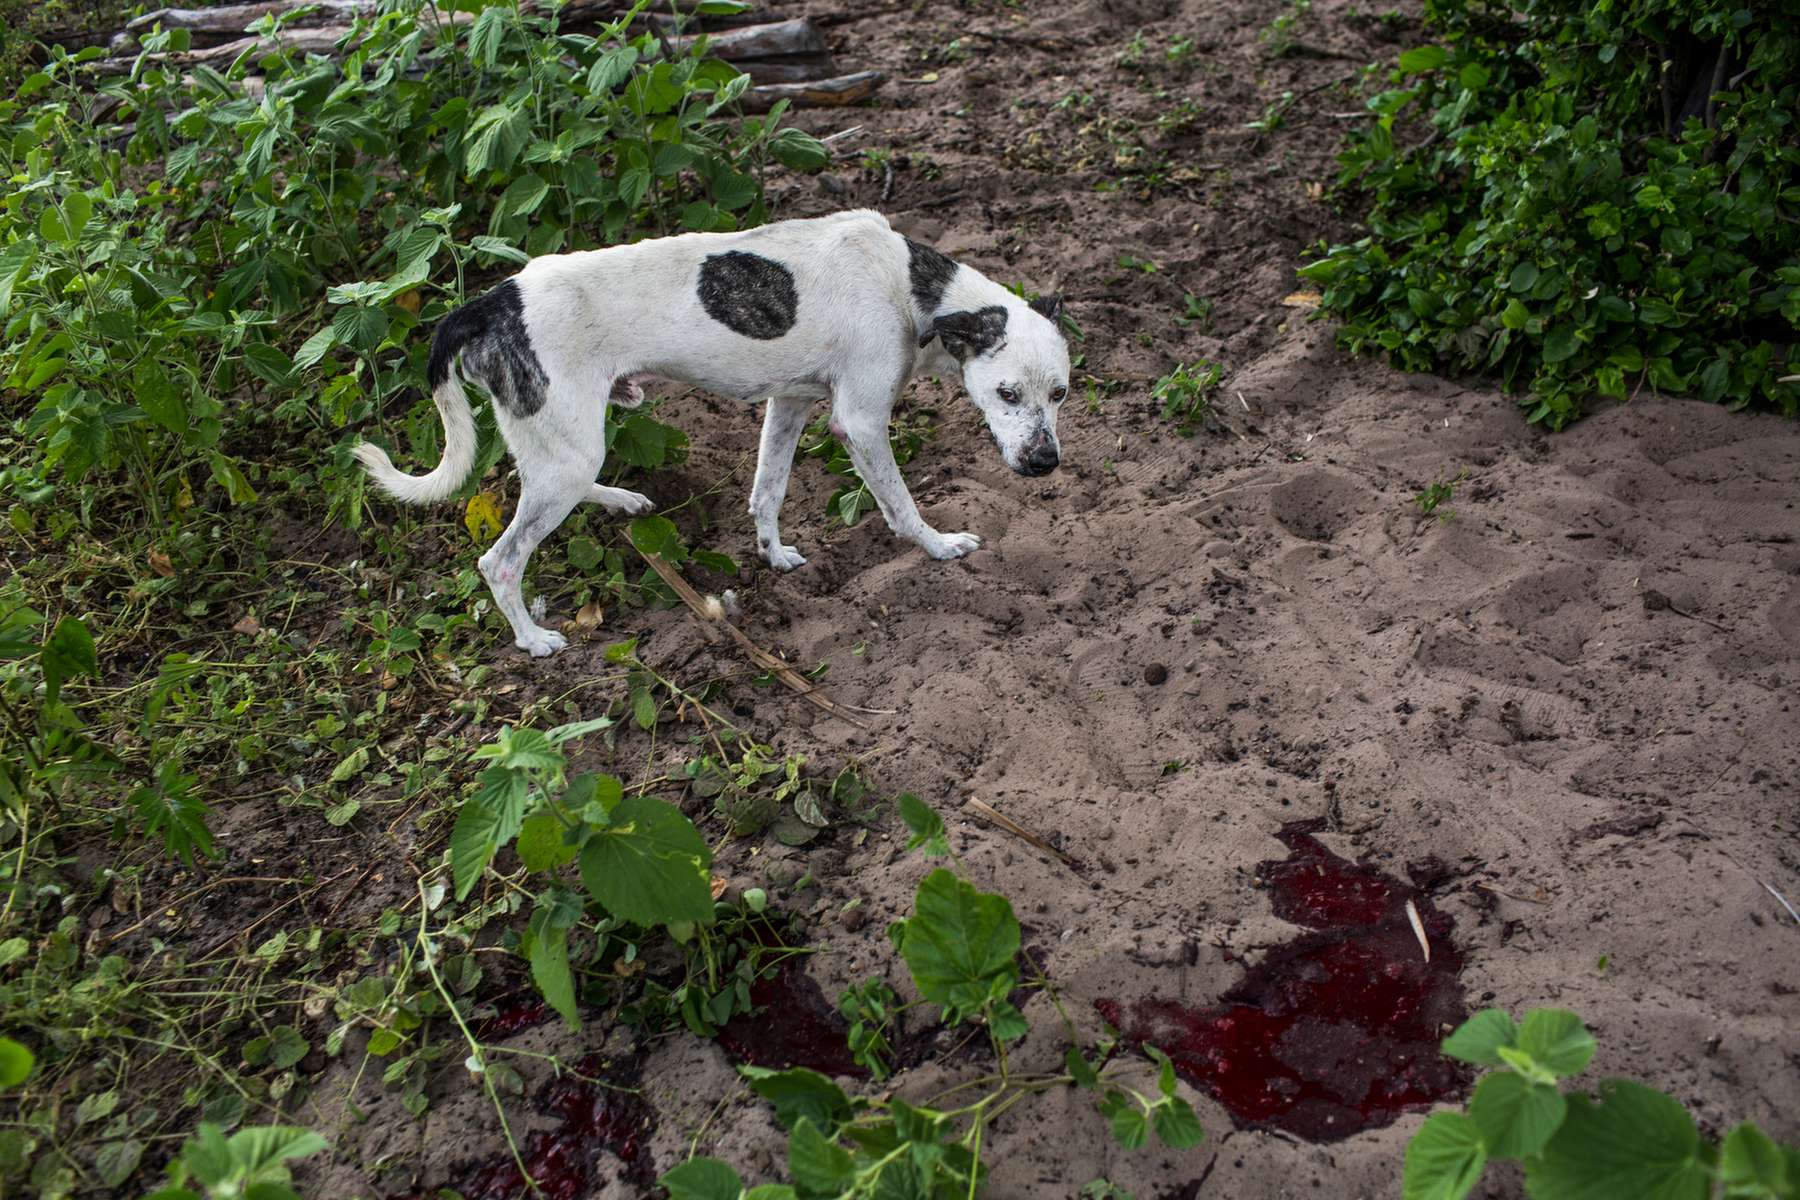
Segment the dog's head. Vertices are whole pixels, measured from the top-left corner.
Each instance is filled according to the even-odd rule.
[[[965,389],[981,412],[1007,466],[1022,475],[1041,476],[1055,470],[1061,460],[1056,428],[1058,410],[1067,395],[1070,370],[1068,348],[1060,328],[1061,296],[1044,297],[1027,303],[1009,298],[1010,303],[938,315],[927,338],[934,336],[960,365]]]

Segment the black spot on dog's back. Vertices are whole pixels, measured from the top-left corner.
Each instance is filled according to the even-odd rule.
[[[959,265],[935,249],[905,237],[909,253],[909,270],[911,290],[922,314],[929,317],[935,313]]]
[[[701,265],[697,292],[706,314],[735,332],[754,339],[769,340],[780,338],[793,328],[797,318],[798,298],[792,273],[784,264],[762,256],[738,250],[708,256]]]
[[[516,280],[508,280],[444,318],[435,331],[427,368],[427,378],[434,391],[447,379],[457,354],[461,354],[465,376],[480,383],[498,404],[517,416],[531,416],[542,408],[547,397],[548,377],[536,354],[523,318],[522,296]]]

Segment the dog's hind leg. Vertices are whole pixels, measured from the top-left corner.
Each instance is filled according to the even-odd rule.
[[[760,550],[767,561],[778,570],[792,570],[806,563],[794,546],[782,544],[778,525],[779,515],[788,486],[792,465],[812,401],[805,397],[775,396],[767,400],[757,468],[749,502],[749,510],[755,522]]]
[[[558,437],[548,427],[508,432],[522,482],[518,506],[507,529],[478,563],[500,610],[512,626],[516,644],[536,658],[551,654],[567,645],[564,635],[538,626],[523,603],[521,586],[525,566],[540,542],[558,527],[578,502],[589,497],[604,457],[603,429],[593,428],[591,437],[575,440]]]

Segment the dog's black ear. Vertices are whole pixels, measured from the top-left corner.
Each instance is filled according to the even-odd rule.
[[[1058,322],[1063,310],[1063,298],[1060,293],[1047,296],[1042,296],[1028,302],[1030,308],[1054,323]]]
[[[941,341],[946,351],[960,363],[993,349],[1004,341],[1007,319],[1006,310],[998,305],[977,310],[946,313],[934,318],[931,333]]]

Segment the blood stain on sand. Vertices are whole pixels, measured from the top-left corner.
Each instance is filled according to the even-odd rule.
[[[551,1081],[539,1094],[537,1109],[558,1122],[554,1127],[533,1133],[519,1147],[526,1167],[545,1200],[579,1200],[593,1193],[603,1151],[609,1151],[625,1164],[624,1175],[646,1185],[652,1171],[643,1145],[651,1129],[651,1115],[634,1092],[600,1083],[606,1065],[598,1055],[588,1055],[576,1063],[571,1074]],[[455,1171],[446,1183],[468,1200],[522,1200],[531,1194],[517,1163],[506,1153]]]
[[[867,1071],[851,1057],[847,1039],[848,1023],[827,1003],[817,987],[801,970],[798,959],[789,959],[750,986],[751,1013],[738,1015],[720,1029],[716,1040],[738,1062],[779,1070],[803,1066],[829,1076],[867,1077]]]
[[[1316,820],[1286,824],[1278,835],[1291,857],[1259,863],[1258,874],[1271,890],[1274,915],[1311,931],[1269,951],[1216,1005],[1200,1008],[1153,996],[1135,1002],[1101,999],[1096,1006],[1129,1045],[1151,1044],[1170,1056],[1179,1074],[1211,1094],[1241,1126],[1276,1128],[1313,1141],[1331,1141],[1392,1123],[1401,1113],[1461,1093],[1467,1073],[1438,1051],[1442,1037],[1466,1018],[1460,981],[1463,955],[1450,939],[1453,920],[1433,906],[1420,889],[1333,854],[1313,836],[1325,823]],[[1427,964],[1405,910],[1412,899],[1432,945]]]

